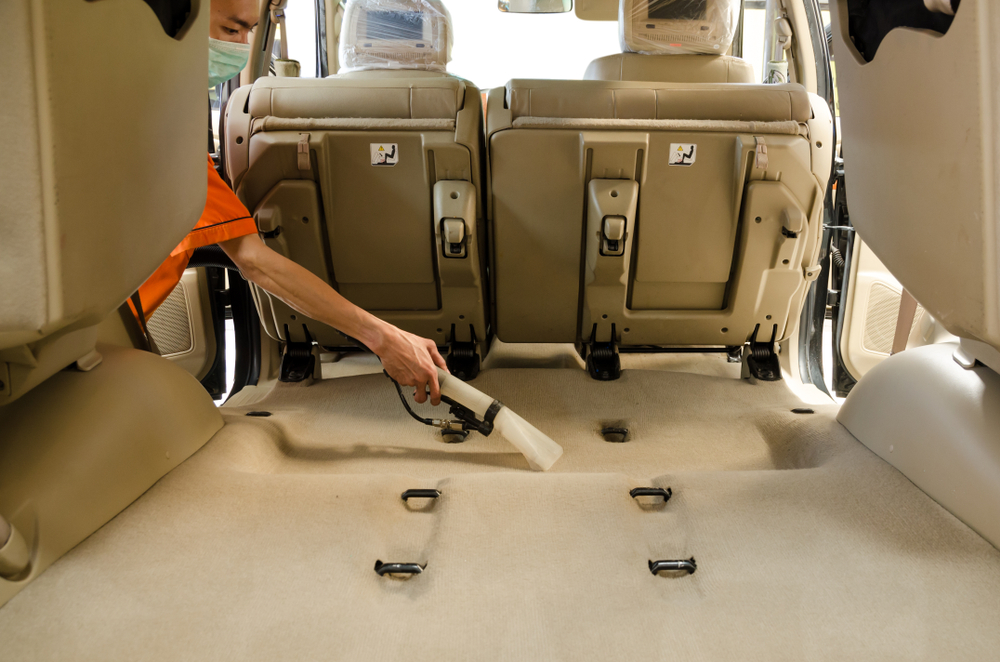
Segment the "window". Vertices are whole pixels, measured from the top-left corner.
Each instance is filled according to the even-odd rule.
[[[513,14],[499,12],[495,0],[454,0],[447,4],[453,20],[454,41],[453,59],[448,68],[449,72],[470,80],[483,90],[501,86],[515,78],[582,79],[589,63],[596,58],[620,52],[617,22],[582,21],[574,13],[556,14]]]
[[[318,70],[316,24],[316,6],[314,0],[289,0],[285,9],[285,22],[288,33],[288,51],[289,59],[298,61],[301,66],[300,76],[304,78],[317,78]],[[276,40],[274,53],[280,53],[280,46],[278,42],[282,34]]]

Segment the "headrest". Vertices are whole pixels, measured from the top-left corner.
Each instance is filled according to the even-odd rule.
[[[341,73],[356,71],[388,69],[412,69],[444,72],[451,57],[452,38],[451,17],[441,0],[348,0],[343,21],[340,51]]]
[[[734,36],[738,20],[739,0],[620,0],[619,23],[621,47],[623,52],[650,54],[722,54],[728,51]]]

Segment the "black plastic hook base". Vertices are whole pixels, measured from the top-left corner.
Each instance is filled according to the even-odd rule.
[[[629,441],[629,429],[624,427],[610,426],[601,429],[601,435],[607,443],[624,443]]]

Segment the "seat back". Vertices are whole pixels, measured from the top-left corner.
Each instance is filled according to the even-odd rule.
[[[505,342],[617,342],[622,345],[743,345],[758,327],[782,340],[794,327],[808,284],[819,275],[818,258],[823,198],[832,163],[832,120],[825,103],[796,86],[656,85],[625,82],[516,80],[490,93],[487,118],[496,301],[495,333]]]
[[[450,59],[453,40],[450,15],[440,0],[349,0],[345,9],[340,42],[341,73],[390,69],[402,69],[444,72]]]
[[[192,0],[188,22],[177,36],[168,36],[148,4],[131,0],[65,3],[58,0],[4,0],[0,5],[0,22],[4,27],[6,60],[3,70],[4,103],[0,107],[0,123],[11,128],[0,140],[0,281],[6,285],[0,289],[0,404],[13,400],[54,373],[94,351],[97,325],[146,279],[195,224],[203,208],[206,194],[205,154],[208,0]]]
[[[485,339],[487,334],[483,287],[481,176],[482,104],[478,88],[447,75],[363,78],[353,75],[316,80],[268,78],[239,90],[227,107],[227,165],[233,187],[254,214],[267,245],[306,267],[354,303],[407,330],[436,340],[441,345]],[[258,299],[267,330],[280,340],[304,341],[308,336],[327,346],[345,345],[345,339],[327,325],[304,318],[280,301],[260,291]]]
[[[754,83],[754,72],[749,63],[739,58],[725,55],[732,42],[737,24],[739,3],[733,0],[621,0],[619,15],[620,40],[622,53],[599,58],[591,63],[585,75],[586,80],[606,80],[690,83]]]

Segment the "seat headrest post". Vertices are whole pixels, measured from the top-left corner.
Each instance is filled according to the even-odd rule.
[[[446,72],[453,43],[451,16],[441,0],[348,0],[344,15],[340,49],[341,73],[393,69]]]
[[[622,52],[649,54],[723,54],[728,51],[735,35],[739,13],[739,0],[621,0],[619,11],[619,27]]]

